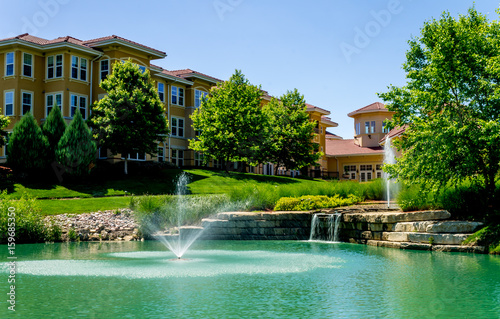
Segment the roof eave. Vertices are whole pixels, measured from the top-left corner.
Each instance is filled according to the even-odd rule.
[[[325,115],[329,115],[330,113],[329,111],[318,108],[312,107],[307,107],[306,112],[315,112]]]
[[[175,82],[179,82],[187,85],[191,85],[195,84],[191,81],[175,76],[159,72],[157,73],[155,73],[154,76],[158,76],[158,77],[174,81]]]
[[[131,48],[136,50],[141,51],[146,53],[155,59],[159,59],[164,58],[168,55],[164,52],[149,48],[143,46],[119,39],[107,39],[109,40],[105,40],[86,44],[90,47],[94,47],[98,48],[110,45],[117,44]]]
[[[370,153],[352,154],[340,154],[334,155],[330,154],[326,154],[327,157],[347,157],[364,156],[378,155],[382,155],[384,154],[383,149],[382,151]]]
[[[220,80],[206,76],[196,73],[191,73],[186,75],[184,74],[180,74],[180,76],[184,76],[186,78],[195,78],[200,79],[206,81],[210,83],[216,84],[222,82],[222,80]]]

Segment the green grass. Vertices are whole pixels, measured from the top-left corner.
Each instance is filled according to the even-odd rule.
[[[130,197],[123,197],[107,197],[93,198],[71,199],[64,200],[60,199],[46,200],[38,200],[38,206],[40,207],[42,215],[70,214],[79,214],[106,210],[110,210],[129,207]]]

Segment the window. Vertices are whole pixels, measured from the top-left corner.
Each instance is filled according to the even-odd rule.
[[[144,66],[139,66],[139,68],[143,74],[146,70],[146,67]]]
[[[158,82],[158,93],[159,97],[162,102],[165,102],[164,95],[164,84],[160,82]]]
[[[99,159],[106,159],[107,157],[107,149],[104,147],[99,147],[98,151],[98,155]]]
[[[100,63],[100,79],[101,81],[105,79],[109,73],[109,60],[105,59],[107,60],[101,60]]]
[[[26,92],[22,92],[22,115],[23,115],[31,111],[32,111],[32,98],[33,94],[31,93]]]
[[[10,76],[14,75],[14,61],[15,57],[14,52],[10,52],[5,54],[5,76]]]
[[[347,178],[351,179],[355,179],[356,177],[356,165],[348,165],[344,166],[344,174],[348,175],[349,177]]]
[[[194,162],[195,166],[200,167],[200,166],[204,166],[204,156],[203,154],[198,152],[194,152]]]
[[[8,153],[8,152],[7,148],[9,143],[10,137],[12,133],[13,132],[7,132],[6,138],[6,142],[4,146],[3,147],[3,156],[1,157],[7,157]]]
[[[184,137],[184,119],[182,118],[171,117],[171,135],[174,136],[180,137]]]
[[[53,56],[48,56],[47,59],[47,79],[59,78],[62,77],[63,71],[63,55],[57,55]]]
[[[144,153],[131,153],[133,154],[129,154],[128,157],[129,160],[138,161],[145,161],[146,159],[146,154]]]
[[[70,101],[70,117],[73,118],[77,111],[80,111],[83,119],[86,119],[87,109],[87,98],[88,97],[79,95],[71,94]]]
[[[356,123],[355,131],[356,129],[356,135],[360,135],[361,134],[360,131],[361,133],[360,129],[361,131],[360,127],[360,123]]]
[[[369,132],[370,128],[370,122],[365,122],[365,134],[369,134],[370,130]]]
[[[376,123],[375,121],[371,121],[370,133],[373,133],[371,134],[375,133],[375,125],[376,127],[375,123]]]
[[[376,178],[382,178],[382,166],[384,165],[380,164],[376,164],[375,169],[376,167]]]
[[[157,161],[160,162],[164,162],[165,160],[165,156],[164,147],[158,146],[157,151]]]
[[[179,87],[173,86],[172,85],[171,92],[172,99],[171,103],[177,105],[183,106],[184,104],[184,89]]]
[[[87,81],[87,59],[74,56],[72,56],[71,59],[71,78],[76,79],[82,80],[83,81]]]
[[[222,160],[214,159],[213,162],[213,167],[216,168],[221,169],[222,167],[223,160],[222,162]]]
[[[389,130],[386,123],[383,122],[382,125],[382,132],[385,133],[389,133]]]
[[[50,94],[46,94],[46,104],[45,109],[46,107],[46,112],[45,116],[47,117],[52,109],[54,105],[56,102],[62,112],[62,93],[48,93]]]
[[[5,116],[13,116],[14,114],[14,91],[6,91],[4,94],[4,112]]]
[[[33,58],[32,54],[24,53],[23,54],[23,76],[32,77]]]
[[[197,107],[197,108],[201,106],[201,102],[204,100],[202,99],[208,95],[208,93],[200,90],[195,90],[195,107]]]
[[[171,160],[173,164],[180,167],[184,166],[184,151],[180,150],[172,149],[171,152],[172,153]]]

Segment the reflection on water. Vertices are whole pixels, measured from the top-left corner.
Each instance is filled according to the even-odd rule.
[[[65,317],[100,318],[130,317],[149,318],[182,317],[199,318],[247,317],[284,318],[500,318],[500,257],[452,253],[409,251],[359,245],[267,241],[263,242],[199,241],[185,256],[188,260],[172,260],[173,254],[165,250],[161,244],[152,242],[38,244],[17,246],[18,272],[16,279],[17,316],[25,318]],[[0,318],[14,318],[5,305],[0,310]],[[7,279],[7,264],[2,262],[0,266],[6,283]],[[1,260],[7,260],[7,246],[0,250]]]

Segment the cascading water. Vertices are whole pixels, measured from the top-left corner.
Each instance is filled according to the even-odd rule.
[[[341,213],[327,214],[320,213],[314,215],[311,224],[311,228],[310,241],[320,241],[335,242],[339,242],[339,228],[341,217]]]
[[[183,226],[185,221],[187,210],[186,196],[187,194],[187,185],[189,182],[189,176],[183,172],[179,177],[176,184],[176,192],[175,190],[176,200],[173,208],[175,212],[172,217],[170,224],[174,228],[169,230],[171,234],[161,234],[156,231],[153,235],[156,239],[160,241],[180,259],[188,249],[201,235],[204,229],[201,227],[189,227]],[[176,234],[172,234],[172,230],[179,232]]]
[[[384,164],[395,164],[396,162],[395,158],[396,158],[395,150],[392,146],[391,138],[387,136],[386,141],[384,147]],[[386,187],[386,191],[387,207],[390,208],[391,194],[394,195],[396,191],[396,185],[394,180],[390,178],[389,174],[384,172],[384,174],[383,175]]]

